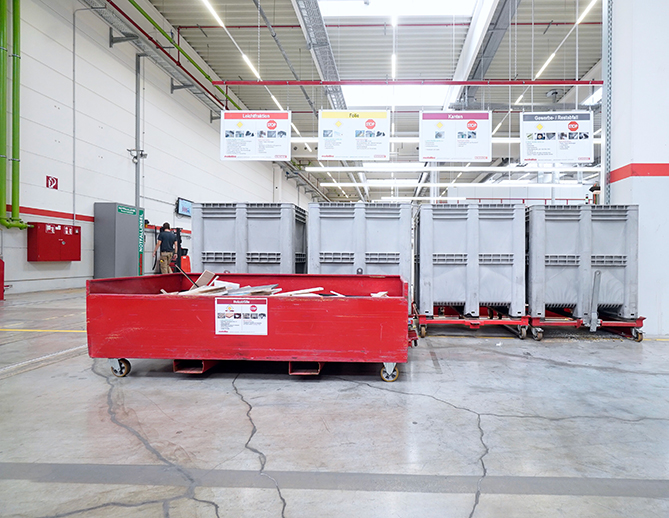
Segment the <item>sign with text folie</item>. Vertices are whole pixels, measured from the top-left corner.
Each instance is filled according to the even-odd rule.
[[[420,161],[490,162],[492,158],[491,113],[487,111],[465,112],[445,112],[421,112],[419,130],[419,151]]]
[[[223,111],[221,115],[221,160],[285,161],[290,159],[291,155],[290,149],[291,113],[284,111]]]
[[[594,159],[593,117],[591,112],[583,111],[574,111],[570,112],[548,112],[520,113],[521,161],[528,163],[591,163]]]
[[[318,138],[318,160],[389,160],[390,154],[390,111],[368,111],[360,112],[329,110],[320,110],[319,115]]]

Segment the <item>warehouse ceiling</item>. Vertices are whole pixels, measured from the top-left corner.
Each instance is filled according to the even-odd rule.
[[[538,78],[556,80],[602,80],[602,0],[368,0],[149,0],[172,26],[175,40],[189,43],[222,80],[383,80],[530,80]],[[462,109],[493,110],[493,163],[484,165],[504,167],[503,174],[475,170],[475,165],[447,163],[453,170],[440,172],[440,181],[462,183],[522,179],[528,180],[528,174],[510,172],[508,166],[519,162],[519,111],[590,109],[595,111],[595,134],[600,128],[600,107],[596,100],[599,86],[483,86],[477,87],[431,86],[277,86],[253,85],[223,86],[238,97],[247,109],[290,109],[295,127],[293,157],[295,165],[324,168],[307,174],[314,183],[364,181],[368,179],[428,179],[418,171],[418,115],[420,110]],[[382,170],[351,175],[344,171],[327,174],[325,168],[346,165],[339,162],[319,163],[316,158],[317,109],[377,107],[393,110],[394,127],[391,162],[415,163],[413,172]],[[380,199],[389,189],[330,186],[319,189],[332,200]],[[417,196],[422,190],[411,187],[394,189],[395,196]],[[579,177],[575,172],[562,175],[567,179]],[[595,155],[600,156],[600,145],[595,145]]]

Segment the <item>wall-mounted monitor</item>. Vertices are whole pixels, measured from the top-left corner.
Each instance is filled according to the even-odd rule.
[[[193,202],[182,198],[178,198],[176,205],[176,210],[175,208],[177,214],[183,216],[191,217],[192,213],[192,208]]]

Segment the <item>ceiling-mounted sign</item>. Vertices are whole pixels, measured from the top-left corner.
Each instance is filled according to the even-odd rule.
[[[223,111],[221,115],[221,160],[229,160],[284,161],[291,158],[290,147],[291,113],[284,111]]]
[[[320,110],[319,115],[318,146],[318,160],[389,160],[390,152],[390,111],[373,111],[361,112],[326,110]]]
[[[465,112],[445,112],[421,112],[419,123],[419,149],[420,161],[433,161],[488,162],[492,161],[491,113],[487,111]]]
[[[541,162],[553,163],[557,162],[588,163],[594,161],[593,117],[591,112],[583,111],[564,112],[520,113],[521,161],[534,163]]]

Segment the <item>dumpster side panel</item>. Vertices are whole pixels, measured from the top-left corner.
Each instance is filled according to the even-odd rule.
[[[268,332],[266,336],[244,335],[215,335],[215,297],[201,297],[97,294],[87,296],[87,326],[90,356],[105,358],[137,358],[302,361],[389,362],[406,362],[408,337],[406,314],[406,298],[336,297],[268,297]]]

